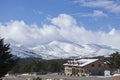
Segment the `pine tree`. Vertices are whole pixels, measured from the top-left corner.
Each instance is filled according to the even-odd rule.
[[[109,63],[107,64],[109,64],[111,68],[116,69],[120,69],[120,53],[118,52],[114,52],[116,53],[111,54],[108,60]]]
[[[0,77],[3,77],[6,73],[7,75],[8,71],[10,71],[15,65],[18,61],[18,58],[16,56],[12,55],[10,49],[10,45],[9,44],[5,44],[4,41],[4,39],[0,39]]]

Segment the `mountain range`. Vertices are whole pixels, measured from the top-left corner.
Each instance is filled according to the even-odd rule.
[[[17,44],[12,41],[8,41],[8,42],[12,42],[11,47],[10,45],[11,49],[11,52],[12,54],[17,56],[21,58],[34,58],[49,59],[58,59],[71,58],[75,57],[76,58],[91,57],[102,56],[108,56],[114,52],[116,51],[120,51],[119,49],[116,49],[106,45],[92,44],[87,44],[81,45],[76,43],[64,41],[52,41],[48,43],[38,45],[34,47],[29,47],[29,48],[24,46],[24,45]]]

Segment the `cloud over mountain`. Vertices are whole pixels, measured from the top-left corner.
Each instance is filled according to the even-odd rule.
[[[108,32],[100,31],[94,32],[96,31],[87,30],[83,27],[85,26],[78,25],[76,20],[71,16],[67,14],[61,14],[57,17],[51,18],[50,20],[51,24],[44,24],[41,26],[39,26],[35,24],[30,25],[25,23],[24,21],[11,21],[7,23],[1,23],[0,26],[0,33],[1,37],[3,37],[7,39],[13,40],[17,43],[19,43],[26,46],[37,46],[37,45],[49,42],[56,40],[67,41],[69,41],[80,44],[87,44],[89,43],[102,44],[114,47],[120,49],[120,44],[119,46],[120,40],[120,36],[119,38],[120,32],[120,30],[112,29]]]

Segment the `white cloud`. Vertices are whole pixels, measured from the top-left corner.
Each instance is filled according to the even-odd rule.
[[[61,28],[67,28],[72,27],[77,24],[76,23],[76,22],[74,18],[73,17],[66,14],[60,14],[59,17],[58,17],[51,19],[51,22],[55,25]]]
[[[94,17],[98,17],[107,16],[107,14],[106,14],[102,11],[98,10],[94,10],[93,13],[89,13],[85,14],[85,13],[81,15],[83,16],[87,16]]]
[[[82,26],[77,25],[77,23],[75,19],[71,16],[66,14],[60,14],[59,16],[51,19],[51,25],[44,24],[43,26],[39,27],[36,25],[35,24],[31,25],[26,24],[24,21],[12,21],[5,24],[0,24],[0,35],[6,39],[10,39],[22,44],[26,46],[34,46],[51,41],[56,40],[70,41],[81,44],[93,43],[100,44],[108,45],[113,47],[118,48],[120,49],[120,44],[119,46],[120,40],[119,34],[120,36],[120,31],[115,29],[113,29],[109,32],[100,31],[96,32],[88,30],[87,30]]]
[[[114,0],[88,0],[90,1],[86,0],[75,0],[75,2],[80,3],[84,6],[91,7],[95,7],[96,8],[97,7],[105,9],[111,12],[119,14],[120,12],[120,4],[116,2],[118,1]]]
[[[99,10],[94,10],[93,15],[94,16],[108,16],[106,14]]]
[[[38,10],[33,10],[33,13],[36,15],[40,15],[44,14],[42,11]]]

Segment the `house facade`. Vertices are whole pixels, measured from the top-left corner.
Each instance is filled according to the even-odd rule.
[[[99,59],[82,59],[78,60],[68,60],[68,62],[62,65],[64,65],[64,71],[65,75],[72,76],[73,75],[78,76],[82,76],[97,75],[104,75],[105,70],[110,70],[109,66],[103,61]]]

